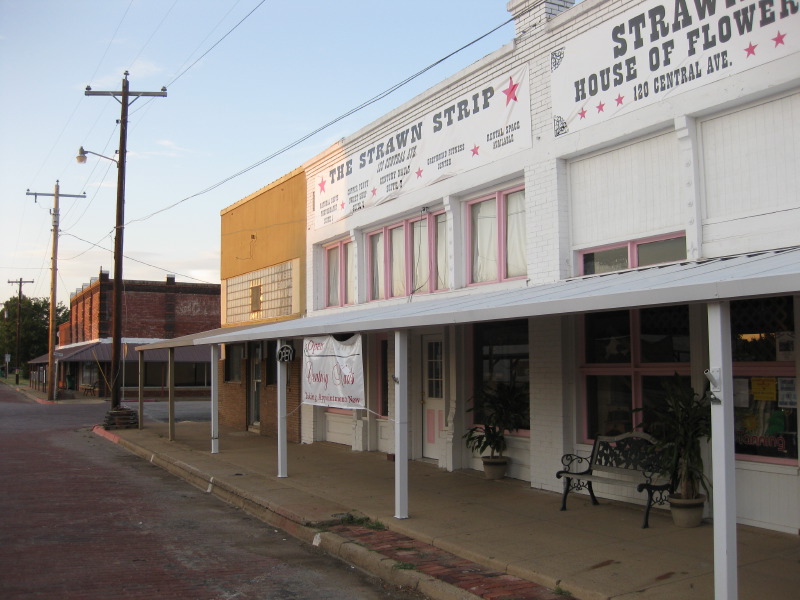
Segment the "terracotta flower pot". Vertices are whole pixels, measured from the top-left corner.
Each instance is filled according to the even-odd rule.
[[[700,525],[702,521],[706,497],[702,495],[692,499],[687,499],[681,498],[679,494],[669,496],[669,500],[673,522],[677,527],[696,527]]]

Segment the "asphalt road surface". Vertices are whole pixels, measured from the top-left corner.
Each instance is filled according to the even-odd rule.
[[[0,599],[126,599],[131,598],[317,600],[421,600],[419,594],[394,589],[191,486],[89,431],[92,425],[103,421],[106,404],[41,405],[34,403],[4,384],[0,386]]]

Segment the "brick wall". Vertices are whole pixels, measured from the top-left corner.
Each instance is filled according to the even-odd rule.
[[[289,369],[287,385],[287,441],[293,443],[301,443],[301,413],[299,409],[301,401],[301,362],[298,354],[293,362],[289,364]],[[261,401],[261,435],[277,436],[278,429],[277,406],[277,385],[269,385],[263,387]],[[266,363],[263,368],[266,369]]]
[[[247,420],[246,369],[247,360],[242,360],[242,382],[225,382],[225,359],[218,362],[217,370],[219,385],[219,416],[220,424],[242,431],[247,430]]]

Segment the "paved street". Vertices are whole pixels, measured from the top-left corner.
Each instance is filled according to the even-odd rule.
[[[387,589],[381,583],[192,487],[160,469],[89,432],[91,426],[102,421],[106,404],[39,405],[26,400],[7,386],[0,384],[0,541],[0,597],[5,599],[28,598],[102,598],[259,599],[290,600],[315,599],[380,599],[407,600],[421,596]]]

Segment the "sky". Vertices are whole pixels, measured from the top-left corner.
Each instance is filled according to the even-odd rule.
[[[87,84],[95,91],[120,91],[124,72],[129,71],[130,90],[153,92],[167,86],[167,98],[138,98],[130,106],[127,142],[123,279],[162,281],[172,273],[177,281],[219,283],[220,211],[288,173],[333,144],[512,40],[515,31],[511,22],[439,64],[389,96],[341,120],[285,152],[279,151],[508,21],[505,0],[405,0],[401,3],[360,0],[0,0],[0,303],[17,296],[20,277],[24,296],[50,298],[53,192],[58,180],[61,194],[57,300],[69,306],[69,296],[105,269],[112,275],[117,181],[116,162],[90,155],[82,166],[75,159],[79,147],[114,159],[119,143],[120,102],[109,96],[84,96]]]

